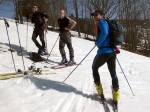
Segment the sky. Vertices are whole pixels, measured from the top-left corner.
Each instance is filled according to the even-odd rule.
[[[0,3],[0,17],[9,18],[13,18],[14,16],[14,7],[12,2],[8,2],[7,4],[2,3],[1,5]]]
[[[5,3],[1,3],[2,0],[0,0],[0,17],[8,18],[13,19],[15,14],[14,7],[14,5],[12,1],[14,0],[11,1],[11,0],[10,1]],[[68,15],[72,14],[70,13],[74,14],[75,13],[73,9],[72,11],[72,6],[71,8],[69,7],[67,7],[71,9],[69,11]],[[74,5],[70,2],[69,1],[69,5],[73,6]],[[81,12],[79,12],[79,15],[81,15]],[[70,3],[71,3],[71,4],[70,5]]]
[[[15,12],[14,9],[14,3],[13,5],[12,1],[10,1],[4,4],[5,3],[1,3],[1,0],[0,1],[0,17],[9,18],[11,19],[14,18],[15,13],[14,15]],[[74,11],[70,12],[69,11],[69,15],[71,13],[74,13]]]

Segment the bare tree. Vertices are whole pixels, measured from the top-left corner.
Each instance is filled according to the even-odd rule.
[[[78,0],[73,0],[73,3],[76,17],[77,25],[77,29],[79,37],[81,36],[80,32],[81,34],[80,30],[80,25],[79,18],[79,14],[78,10],[79,12],[79,7]]]

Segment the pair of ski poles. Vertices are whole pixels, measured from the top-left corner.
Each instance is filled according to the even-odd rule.
[[[18,20],[16,17],[15,20],[17,31],[19,43],[20,50],[21,52],[23,65],[24,70],[25,72],[25,65],[23,55],[21,43],[20,38],[18,27]],[[8,30],[9,24],[5,18],[3,19],[5,24],[8,40],[10,49],[12,49],[12,48],[9,35]],[[16,68],[16,67],[13,54],[11,50],[12,61],[13,60],[14,69],[17,73],[18,72]]]

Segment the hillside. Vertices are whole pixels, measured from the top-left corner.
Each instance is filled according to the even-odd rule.
[[[0,80],[0,112],[104,112],[103,107],[97,94],[94,86],[91,67],[93,59],[95,56],[97,51],[97,47],[93,51],[88,57],[71,76],[65,83],[61,83],[76,66],[57,70],[50,69],[50,67],[56,65],[61,59],[59,52],[58,41],[52,53],[52,56],[48,59],[51,64],[41,63],[36,63],[36,66],[43,68],[44,66],[48,66],[50,71],[55,73],[54,74],[35,76],[27,76],[6,80]],[[119,112],[149,112],[150,102],[150,68],[149,70],[150,63],[150,59],[146,57],[125,51],[121,49],[121,54],[118,55],[118,58],[131,85],[136,96],[133,96],[123,75],[120,68],[117,63],[117,72],[120,84],[120,88],[121,96],[119,104]],[[9,47],[4,21],[0,19],[0,33],[1,31],[0,40],[0,73],[8,72],[12,72],[14,71],[10,52],[8,51]],[[89,51],[93,48],[94,44],[93,42],[75,37],[72,38],[75,52],[75,60],[78,64]],[[107,99],[111,112],[113,112],[111,104],[111,97],[112,99],[111,90],[111,79],[106,64],[101,68],[99,70],[104,90],[104,93]],[[19,51],[19,45],[18,41],[16,28],[15,23],[8,21],[10,25],[9,33],[11,40],[12,47],[17,51]],[[26,49],[26,25],[19,24],[19,30],[23,49],[24,53]],[[54,43],[58,37],[58,33],[52,32],[48,32],[47,34],[48,50],[50,51]],[[33,27],[29,27],[28,44],[28,51],[32,51],[36,52],[37,49],[31,39]],[[23,69],[21,57],[17,55],[17,52],[14,52],[16,67],[19,69]],[[26,69],[34,63],[29,59],[27,55],[24,55]],[[66,47],[67,55],[69,50]]]

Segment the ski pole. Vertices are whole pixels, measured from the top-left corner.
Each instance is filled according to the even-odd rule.
[[[7,35],[9,44],[10,49],[12,49],[12,46],[11,45],[9,36],[8,31],[9,24],[8,23],[5,18],[4,21],[6,28]],[[14,57],[12,52],[11,50],[11,54],[12,58],[15,71],[17,72],[17,70],[15,64]]]
[[[28,17],[27,19],[27,29],[26,42],[26,53],[28,50]]]
[[[64,83],[70,76],[79,66],[87,57],[95,48],[97,46],[94,46],[91,50],[82,60],[76,67],[66,78],[63,82]]]
[[[45,28],[45,34],[44,35],[45,39],[44,37],[45,41],[45,45],[48,50],[47,45],[47,39],[46,35],[48,32],[47,33],[47,28]]]
[[[133,95],[134,97],[135,95],[133,91],[127,78],[124,72],[122,67],[121,66],[121,65],[118,59],[116,58],[119,65],[125,78],[128,84]]]
[[[18,21],[17,20],[19,19],[15,18],[16,27],[17,29],[18,37],[20,48],[21,53],[22,57],[22,59],[24,70],[25,72],[25,65],[24,61],[22,48],[20,39],[18,27],[18,23],[17,25]]]
[[[59,35],[54,45],[51,50],[49,55],[47,57],[46,63],[48,60],[48,59],[50,56],[57,42],[59,38]]]

